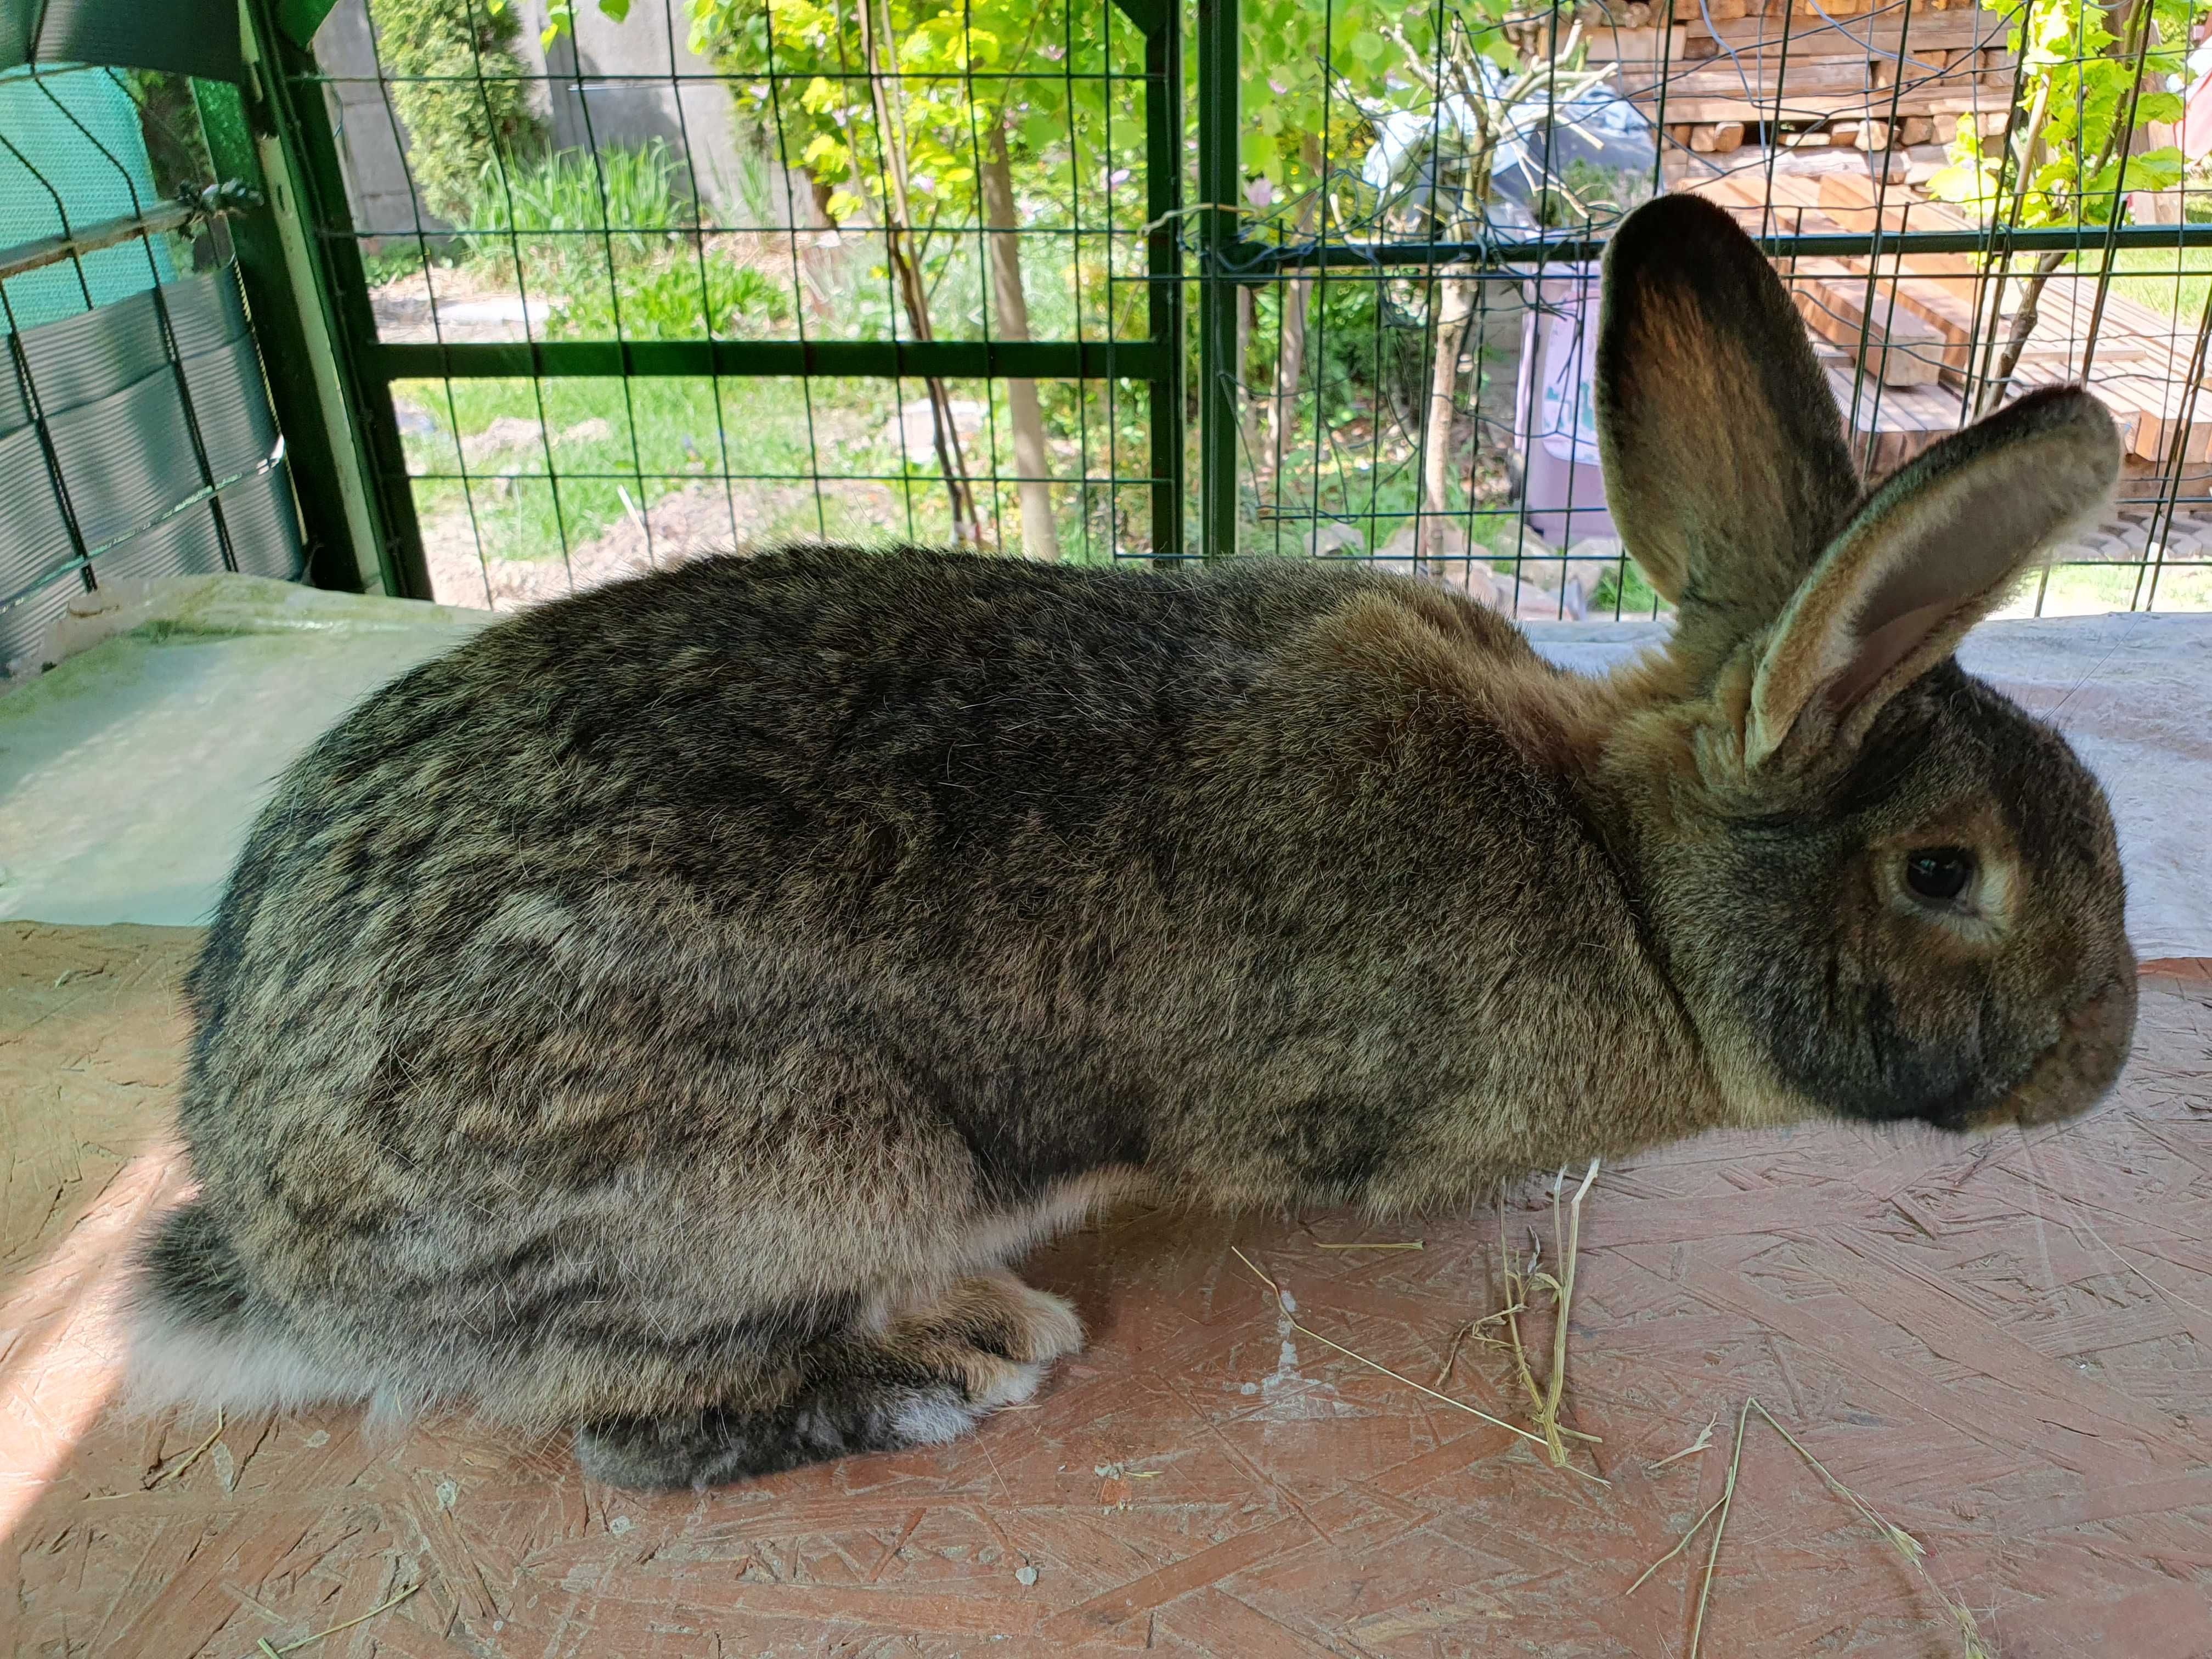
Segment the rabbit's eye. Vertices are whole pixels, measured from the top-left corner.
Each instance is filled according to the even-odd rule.
[[[1963,891],[1972,877],[1974,864],[1971,852],[1955,847],[1917,850],[1909,854],[1905,865],[1906,883],[1915,894],[1929,900],[1944,901],[1954,899]]]

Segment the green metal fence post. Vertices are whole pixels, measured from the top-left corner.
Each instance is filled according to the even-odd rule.
[[[360,580],[398,597],[433,598],[389,384],[375,369],[376,331],[358,244],[353,237],[335,143],[312,56],[282,25],[279,0],[242,0],[258,145],[274,223],[280,234],[324,405],[343,428],[347,442],[331,444],[343,461],[351,449],[351,465],[338,467],[357,536],[366,538],[359,551]],[[295,29],[311,20],[291,16]]]
[[[231,218],[229,234],[272,404],[284,441],[286,460],[307,544],[307,574],[316,586],[352,592],[381,583],[367,504],[368,479],[332,373],[321,371],[332,359],[310,282],[303,281],[287,250],[239,87],[232,82],[194,80],[191,87],[217,180],[241,182],[261,197],[261,204]]]
[[[1131,0],[1120,0],[1123,9],[1136,20],[1146,38],[1148,332],[1156,356],[1148,392],[1151,448],[1152,553],[1157,559],[1175,560],[1183,556],[1186,542],[1184,479],[1186,422],[1183,330],[1184,303],[1181,243],[1182,100],[1182,15],[1179,6],[1159,0],[1132,9]]]
[[[1200,274],[1200,483],[1202,550],[1207,558],[1233,556],[1238,550],[1240,386],[1243,366],[1236,362],[1237,287],[1224,270],[1224,256],[1239,243],[1239,0],[1197,0],[1198,208],[1201,228],[1201,266]]]

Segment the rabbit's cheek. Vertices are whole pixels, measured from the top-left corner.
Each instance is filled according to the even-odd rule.
[[[2060,1036],[2036,1061],[2023,1081],[1989,1110],[1971,1115],[1960,1127],[1973,1129],[2030,1127],[2067,1121],[2087,1112],[2106,1095],[2124,1064],[2131,1048],[2137,997],[2134,978],[2122,977],[2076,1008],[2068,1018]]]

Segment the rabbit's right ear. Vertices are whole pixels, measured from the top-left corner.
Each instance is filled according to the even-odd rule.
[[[1861,491],[1837,407],[1799,316],[1765,257],[1724,210],[1693,194],[1668,194],[1638,208],[1615,231],[1607,251],[1594,393],[1607,508],[1627,548],[1658,591],[1678,607],[1677,647],[1711,664],[1776,619],[1853,507]]]
[[[2050,545],[2106,506],[2123,466],[2124,445],[2111,416],[2090,392],[2075,386],[2036,390],[1996,414],[1933,445],[1887,480],[1855,515],[1785,610],[1763,653],[1753,684],[1743,753],[1753,768],[1794,748],[1800,756],[1848,750],[1896,691],[1945,657]]]

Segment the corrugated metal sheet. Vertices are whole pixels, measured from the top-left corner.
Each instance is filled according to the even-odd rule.
[[[0,518],[0,661],[12,672],[33,672],[45,630],[92,571],[94,580],[218,571],[228,567],[216,514],[220,506],[235,568],[256,574],[296,578],[303,549],[278,438],[234,268],[226,265],[12,336],[9,372],[0,374],[0,478],[9,507]],[[196,427],[207,460],[204,472],[191,439]]]

